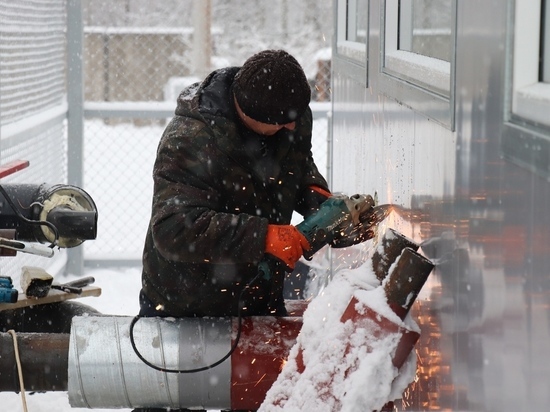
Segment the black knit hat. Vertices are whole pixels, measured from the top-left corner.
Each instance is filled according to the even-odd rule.
[[[262,123],[277,124],[285,124],[293,122],[304,113],[310,101],[311,95],[311,90],[304,72],[300,65],[294,57],[282,50],[266,50],[249,57],[238,72],[233,83],[233,88],[236,99],[242,111],[249,117]]]

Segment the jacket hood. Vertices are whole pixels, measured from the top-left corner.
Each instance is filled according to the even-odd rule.
[[[198,113],[204,115],[219,116],[234,120],[236,114],[232,100],[232,86],[234,78],[240,67],[230,67],[213,71],[201,82],[194,83],[183,90],[178,97],[175,114],[180,116],[197,117]]]

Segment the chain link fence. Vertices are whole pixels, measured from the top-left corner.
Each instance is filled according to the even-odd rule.
[[[144,0],[83,0],[84,21],[85,127],[84,187],[93,197],[99,212],[97,240],[84,243],[84,254],[87,264],[139,263],[150,212],[152,192],[152,170],[157,144],[164,129],[175,108],[175,99],[183,87],[202,78],[197,74],[197,48],[194,42],[197,2],[192,0],[166,0],[159,2]],[[321,170],[327,169],[328,114],[330,97],[330,46],[332,35],[332,2],[276,0],[261,0],[253,2],[242,0],[210,0],[206,12],[209,46],[200,51],[210,56],[211,69],[229,66],[239,66],[251,55],[266,48],[282,48],[294,55],[302,65],[312,87],[312,106],[316,117],[314,128],[314,155]]]
[[[52,184],[67,183],[66,105],[65,65],[66,35],[66,12],[64,0],[44,0],[22,1],[0,0],[0,164],[4,165],[12,161],[20,159],[30,161],[29,167],[3,178],[0,183]],[[0,257],[0,274],[14,278],[15,285],[23,265],[40,266],[54,273],[62,270],[67,258],[65,251],[57,251],[52,259],[21,253],[14,257]]]

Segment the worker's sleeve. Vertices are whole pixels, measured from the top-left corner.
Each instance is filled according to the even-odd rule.
[[[257,216],[221,212],[224,203],[215,187],[215,180],[222,180],[223,176],[212,176],[207,169],[208,159],[200,158],[205,152],[196,147],[204,141],[199,138],[181,139],[175,131],[164,136],[159,146],[153,174],[154,180],[154,192],[152,208],[151,229],[154,243],[160,254],[169,260],[182,262],[237,263],[256,263],[263,257],[267,230],[267,219]],[[186,125],[188,134],[192,127]],[[195,128],[201,128],[198,121]],[[200,137],[200,130],[195,132]]]
[[[303,216],[306,217],[318,210],[321,204],[328,199],[331,195],[328,184],[323,176],[319,171],[313,157],[311,142],[312,120],[311,112],[309,109],[305,116],[304,127],[300,130],[300,134],[305,137],[300,142],[299,149],[306,153],[305,160],[303,163],[303,177],[299,185],[300,189],[296,200],[294,210]]]
[[[305,188],[302,192],[296,211],[302,215],[302,216],[306,217],[317,211],[322,203],[326,201],[331,195],[328,189],[316,185],[312,185]]]

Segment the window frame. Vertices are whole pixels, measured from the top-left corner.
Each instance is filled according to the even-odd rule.
[[[542,69],[542,74],[543,82],[550,83],[550,0],[542,0],[546,3],[544,5],[545,9],[541,12],[544,14],[542,20],[545,21],[545,26],[543,29],[544,31],[542,35],[544,38],[543,42],[544,42],[543,46],[542,55],[546,57]]]
[[[540,80],[540,44],[543,28],[541,24],[542,0],[528,0],[532,5],[527,8],[523,2],[521,7],[518,1],[515,2],[514,13],[513,67],[512,82],[512,96],[511,117],[516,116],[522,119],[550,127],[550,120],[548,114],[550,110],[550,83],[545,83]]]
[[[349,29],[347,24],[349,15],[356,15],[357,9],[357,2],[361,0],[338,0],[335,2],[336,10],[336,25],[337,29],[335,39],[335,53],[338,58],[334,63],[346,66],[346,72],[351,74],[357,81],[368,88],[368,63],[369,41],[369,33],[370,1],[366,0],[367,7],[366,14],[366,38],[365,42],[360,42],[348,40],[348,33]]]
[[[541,25],[542,0],[529,0],[529,6],[523,0],[520,5],[518,1],[510,0],[508,6],[509,17],[508,24],[506,92],[504,121],[501,145],[502,154],[504,158],[550,181],[550,120],[547,115],[550,111],[550,83],[541,82],[540,45],[543,27]],[[545,57],[550,60],[550,56]]]
[[[456,40],[457,0],[452,1],[450,62],[397,49],[399,32],[398,0],[383,0],[381,10],[380,51],[378,72],[380,89],[382,93],[432,120],[453,131],[455,126],[455,76]]]

